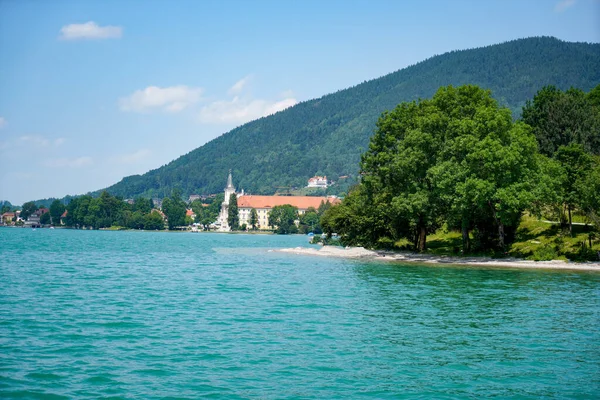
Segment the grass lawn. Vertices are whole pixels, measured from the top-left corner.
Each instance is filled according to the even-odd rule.
[[[593,259],[600,250],[600,234],[592,241],[592,250],[589,249],[589,234],[592,230],[590,226],[580,225],[573,225],[573,237],[562,231],[559,224],[548,223],[528,215],[524,215],[517,231],[515,240],[510,246],[507,253],[508,256],[540,261],[545,260],[567,260],[581,261]],[[461,256],[462,238],[460,232],[441,229],[434,234],[427,236],[427,253],[439,255],[446,255]],[[404,239],[394,243],[399,248],[411,248],[411,243]],[[467,256],[487,256],[496,257],[504,255],[491,252],[485,253],[472,253]],[[582,251],[582,243],[585,243],[586,250]]]

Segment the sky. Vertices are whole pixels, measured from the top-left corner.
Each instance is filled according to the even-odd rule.
[[[378,77],[447,51],[478,47],[531,36],[554,36],[565,41],[600,42],[600,0],[474,0],[434,1],[430,0],[210,1],[132,1],[0,0],[0,199],[16,204],[43,198],[81,194],[110,186],[128,175],[141,174],[161,166],[248,121],[277,112],[300,102],[328,94]]]

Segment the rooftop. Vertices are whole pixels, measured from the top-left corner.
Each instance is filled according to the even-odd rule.
[[[310,207],[318,208],[322,202],[329,202],[332,204],[336,204],[340,203],[340,199],[336,197],[297,196],[270,196],[248,195],[238,196],[237,201],[238,207],[242,208],[270,208],[288,204],[296,207],[299,209],[307,209]]]

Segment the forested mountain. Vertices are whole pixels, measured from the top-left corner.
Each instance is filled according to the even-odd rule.
[[[225,183],[228,170],[232,168],[236,186],[256,194],[270,194],[275,192],[277,187],[304,186],[308,178],[314,175],[325,175],[334,180],[343,175],[355,177],[358,172],[360,156],[364,153],[375,128],[375,123],[383,111],[392,109],[400,102],[431,97],[440,86],[472,84],[489,89],[501,105],[509,107],[516,118],[527,100],[545,85],[552,85],[564,90],[572,86],[588,91],[600,82],[600,44],[570,43],[547,36],[517,40],[475,49],[451,52],[431,58],[417,64],[344,90],[302,103],[274,115],[247,123],[219,137],[164,166],[142,175],[129,176],[107,189],[111,194],[129,198],[137,196],[154,197],[166,197],[173,188],[179,188],[184,195],[192,193],[206,194],[221,192]]]

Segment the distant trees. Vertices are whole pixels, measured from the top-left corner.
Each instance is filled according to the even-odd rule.
[[[163,200],[162,209],[167,219],[169,229],[173,229],[174,227],[181,226],[185,225],[185,221],[186,213],[187,208],[185,203],[181,197],[181,193],[178,189],[174,189],[171,194],[171,196]]]
[[[234,193],[232,193],[229,198],[228,213],[228,224],[231,230],[239,230],[239,212],[237,202],[237,195]]]
[[[540,152],[547,156],[552,157],[561,146],[567,146],[571,144],[580,144],[585,152],[600,155],[600,115],[599,110],[600,84],[588,94],[579,89],[572,88],[564,92],[553,86],[546,86],[539,91],[532,100],[527,102],[522,112],[522,121],[531,126],[538,141]]]
[[[298,212],[297,208],[291,205],[283,205],[279,206],[276,206],[272,208],[268,215],[268,224],[275,229],[275,232],[279,234],[286,234],[297,233],[298,229],[295,222],[298,218]]]
[[[65,205],[59,200],[54,200],[50,205],[48,214],[50,215],[51,219],[51,223],[55,225],[60,225],[60,220],[62,215],[66,209]]]
[[[27,220],[28,219],[30,215],[37,211],[38,209],[37,205],[33,201],[29,201],[29,202],[24,203],[21,210],[20,217],[25,220]]]
[[[320,217],[317,210],[313,207],[309,207],[304,214],[299,215],[299,232],[305,234],[311,232],[318,234],[322,232],[320,227],[319,220]]]
[[[51,223],[51,217],[48,211],[40,216],[40,224],[45,225],[47,225]]]
[[[164,221],[162,215],[157,211],[145,213],[141,210],[149,210],[149,201],[146,199],[136,199],[133,205],[129,205],[120,198],[112,196],[107,192],[103,192],[98,198],[94,198],[88,195],[73,198],[66,208],[67,214],[64,220],[65,226],[80,228],[86,227],[96,229],[112,227],[114,226],[135,229],[148,229],[153,230],[164,229]],[[52,202],[49,213],[51,216],[55,225],[59,223],[60,217],[64,211],[59,213],[63,208],[60,203]]]
[[[537,185],[538,203],[537,213],[541,212],[540,205],[551,211],[552,216],[557,219],[572,232],[572,211],[577,208],[584,211],[592,221],[598,213],[594,200],[596,196],[590,189],[595,187],[594,172],[600,163],[600,120],[600,84],[586,94],[578,89],[572,88],[564,92],[553,86],[544,86],[523,108],[522,120],[532,127],[538,141],[541,154],[540,161],[544,170]]]
[[[160,230],[164,229],[164,220],[162,216],[158,211],[154,210],[144,216],[144,224],[143,229],[148,230]]]
[[[204,230],[208,231],[210,229],[210,225],[216,221],[218,217],[220,206],[224,196],[222,194],[216,197],[220,199],[211,202],[208,206],[204,204],[199,200],[196,200],[191,203],[191,207],[196,215],[196,222],[201,224]]]
[[[4,201],[2,204],[2,206],[0,208],[0,214],[3,214],[7,212],[10,212],[12,208],[12,204],[8,201]]]

